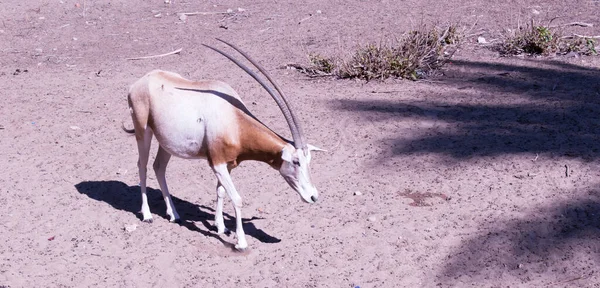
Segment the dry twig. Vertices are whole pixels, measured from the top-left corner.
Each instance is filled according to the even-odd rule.
[[[594,39],[600,39],[600,35],[590,36],[575,34],[573,34],[569,36],[564,36],[560,38],[563,39],[572,39],[577,38]]]
[[[305,21],[308,20],[314,16],[312,14],[302,19],[297,23],[300,24]]]
[[[179,54],[182,50],[182,48],[180,48],[174,51],[158,55],[145,56],[139,57],[127,58],[127,60],[139,60],[146,59],[157,58],[171,55],[175,54]]]
[[[553,25],[548,27],[551,28],[555,28],[568,26],[572,26],[589,27],[593,27],[593,24],[589,23],[579,22],[572,22],[570,23],[558,25]]]
[[[188,16],[201,15],[208,15],[227,14],[233,14],[234,12],[227,11],[223,12],[208,12],[199,11],[195,12],[180,12],[176,14],[179,15],[184,15]]]
[[[550,287],[558,285],[562,285],[571,282],[584,279],[589,278],[589,277],[584,278],[583,276],[580,276],[576,277],[562,281],[549,284],[545,287]]]

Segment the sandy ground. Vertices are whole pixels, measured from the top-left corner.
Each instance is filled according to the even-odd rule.
[[[547,287],[600,287],[600,189],[599,185],[600,163],[600,61],[595,57],[501,58],[469,36],[441,76],[418,82],[395,80],[376,82],[307,78],[297,72],[280,68],[290,63],[306,63],[308,54],[345,55],[359,44],[382,41],[420,24],[456,22],[489,40],[498,39],[504,28],[514,28],[532,18],[560,24],[578,21],[594,23],[592,28],[569,27],[566,31],[598,36],[600,1],[508,1],[503,4],[490,4],[485,1],[265,1],[141,1],[54,0],[50,1],[4,1],[0,6],[0,201],[0,287]],[[155,177],[150,173],[150,204],[156,221],[150,224],[140,222],[136,140],[119,129],[122,121],[130,123],[125,96],[130,83],[156,68],[174,71],[192,79],[214,78],[232,83],[254,114],[280,134],[290,135],[280,112],[265,92],[236,66],[198,44],[216,44],[215,36],[233,41],[262,63],[289,93],[311,143],[330,151],[313,156],[312,175],[322,197],[317,205],[304,204],[275,171],[261,163],[244,163],[232,173],[244,201],[244,224],[249,244],[248,253],[234,253],[228,244],[235,243],[235,234],[219,236],[213,226],[216,179],[204,161],[172,160],[166,175],[183,223],[169,223]],[[165,53],[183,47],[182,54],[134,62],[125,58]],[[221,13],[231,8],[234,13],[189,16],[184,22],[175,12],[213,11]],[[226,226],[234,228],[232,207],[226,201]]]

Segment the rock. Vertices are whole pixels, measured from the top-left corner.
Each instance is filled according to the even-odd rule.
[[[487,42],[487,41],[484,37],[480,36],[477,38],[477,42],[480,44],[487,44],[490,42]]]
[[[363,193],[359,191],[355,191],[354,194],[356,196],[361,196],[362,194]]]
[[[374,222],[378,219],[374,216],[371,216],[366,219],[371,222]]]
[[[125,231],[128,232],[132,232],[136,230],[137,229],[137,225],[135,224],[131,224],[133,225],[126,225],[124,228]]]
[[[579,58],[579,53],[573,51],[568,53],[565,56],[569,58]]]

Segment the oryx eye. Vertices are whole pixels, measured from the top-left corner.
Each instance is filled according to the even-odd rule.
[[[300,162],[298,160],[294,160],[292,163],[297,166],[300,166]]]

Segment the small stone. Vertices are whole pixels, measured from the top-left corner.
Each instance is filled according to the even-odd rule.
[[[243,8],[238,8],[238,10],[237,8],[238,12],[243,12],[247,10]]]
[[[132,232],[136,230],[137,229],[137,225],[135,224],[131,224],[133,225],[126,225],[124,228],[125,231],[128,232]]]
[[[229,13],[233,13],[233,9],[229,8],[229,10],[228,8],[226,12]]]
[[[366,219],[371,222],[374,222],[378,219],[374,216],[371,216]]]
[[[483,37],[479,36],[477,39],[477,42],[481,44],[485,44],[490,43]]]
[[[171,4],[171,0],[164,0],[164,3],[167,4]]]
[[[361,196],[362,194],[363,193],[359,191],[355,191],[354,194],[356,196]]]
[[[180,14],[179,17],[179,18],[182,22],[186,22],[186,21],[188,17],[188,16],[184,14]]]
[[[317,10],[316,12],[317,14],[321,14],[323,12],[321,10]]]
[[[118,175],[123,175],[127,173],[129,171],[126,169],[122,169],[120,167],[116,173]]]
[[[70,129],[75,130],[80,130],[81,128],[77,126],[70,126]]]
[[[568,53],[565,56],[568,58],[579,58],[579,53],[572,51]]]

